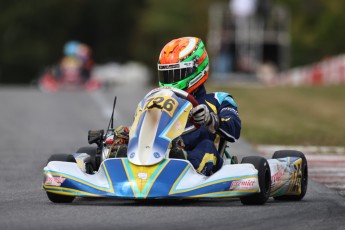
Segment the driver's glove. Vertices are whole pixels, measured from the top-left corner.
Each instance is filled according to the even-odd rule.
[[[213,112],[210,112],[208,108],[205,104],[200,104],[192,109],[191,111],[194,122],[201,125],[206,126],[210,132],[214,134],[218,130],[219,124],[219,119],[217,115]]]

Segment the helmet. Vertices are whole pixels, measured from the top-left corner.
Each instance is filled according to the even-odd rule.
[[[187,91],[189,93],[191,93],[206,81],[208,77],[209,67],[209,59],[204,44],[200,38],[192,37],[182,37],[171,41],[165,45],[160,54],[158,64],[158,69],[159,85],[172,87]]]
[[[69,41],[65,43],[63,50],[65,56],[75,56],[77,53],[78,48],[79,44],[79,42],[77,41]]]

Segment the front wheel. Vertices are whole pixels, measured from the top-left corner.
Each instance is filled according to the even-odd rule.
[[[73,196],[69,196],[57,194],[56,193],[46,192],[49,199],[51,201],[55,203],[70,203],[76,198]],[[75,158],[70,154],[54,154],[48,159],[47,164],[52,161],[72,162],[76,162]]]
[[[289,157],[298,157],[302,159],[301,178],[301,194],[299,195],[286,195],[272,197],[276,200],[283,200],[298,201],[302,199],[305,195],[307,190],[308,182],[308,168],[307,161],[305,156],[302,152],[293,150],[281,150],[277,151],[273,154],[272,159],[284,158]]]
[[[265,204],[268,199],[270,195],[271,185],[271,176],[269,164],[265,158],[257,156],[250,156],[248,157],[244,157],[241,162],[241,164],[245,163],[249,163],[253,165],[258,171],[258,178],[260,190],[260,192],[256,194],[248,196],[242,197],[240,199],[243,205],[261,205]]]

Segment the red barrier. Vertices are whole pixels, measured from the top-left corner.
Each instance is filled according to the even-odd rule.
[[[339,55],[339,56],[328,58],[320,62],[307,66],[295,68],[290,70],[279,73],[278,74],[273,82],[277,85],[291,85],[295,86],[306,85],[316,86],[321,85],[332,85],[345,84],[345,55]]]

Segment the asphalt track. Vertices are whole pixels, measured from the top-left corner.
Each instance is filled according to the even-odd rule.
[[[318,229],[345,229],[345,198],[340,196],[335,192],[318,183],[310,181],[305,199],[299,202],[282,202],[274,201],[271,197],[265,206],[243,206],[238,199],[210,200],[187,202],[145,202],[121,201],[110,199],[77,199],[71,204],[53,204],[47,199],[46,195],[40,188],[42,180],[42,170],[49,156],[54,153],[75,151],[78,147],[87,145],[87,130],[92,129],[105,129],[108,124],[113,97],[118,97],[115,125],[124,124],[130,124],[138,101],[149,90],[144,88],[130,88],[126,86],[120,86],[114,89],[103,92],[89,93],[83,92],[43,93],[31,88],[9,87],[0,88],[0,223],[0,229],[166,229]],[[232,146],[232,152],[239,156],[256,154],[243,140]]]

